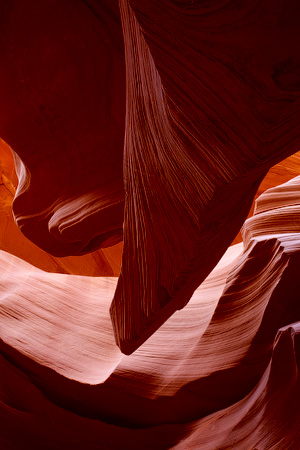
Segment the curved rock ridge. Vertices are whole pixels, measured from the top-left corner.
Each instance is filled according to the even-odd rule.
[[[112,247],[100,249],[85,255],[64,257],[60,258],[52,256],[34,244],[24,236],[14,222],[12,212],[12,205],[18,184],[17,178],[14,167],[14,161],[10,147],[3,141],[0,140],[0,221],[1,225],[0,230],[0,249],[10,253],[45,271],[52,272],[67,273],[92,276],[118,276],[120,272],[122,249],[123,245],[120,243]]]
[[[298,208],[299,194],[299,177],[297,177],[292,179],[283,185],[276,186],[268,190],[264,193],[256,200],[255,209],[255,214],[253,217],[248,219],[242,230],[243,238],[244,242],[247,243],[252,239],[261,235],[272,234],[279,234],[288,235],[300,232],[300,223],[298,217],[299,212]],[[259,221],[256,220],[256,215],[259,215]]]
[[[266,192],[256,200],[256,214],[244,223],[245,243],[230,247],[216,267],[194,294],[187,306],[168,319],[157,332],[132,355],[123,356],[114,341],[108,310],[116,279],[79,277],[70,275],[45,273],[8,254],[1,252],[0,347],[1,351],[0,415],[4,428],[0,441],[4,447],[28,449],[46,442],[45,448],[110,448],[122,450],[143,448],[209,450],[218,448],[292,450],[298,449],[300,411],[297,402],[299,391],[299,354],[300,308],[298,286],[300,255],[300,235],[298,228],[300,197],[296,192],[300,187],[300,176]],[[272,220],[280,211],[282,215],[280,222]],[[274,197],[274,189],[278,192],[278,205]],[[97,383],[97,378],[103,382],[94,386],[85,383]]]
[[[278,0],[274,9],[267,0],[255,4],[220,1],[213,6],[208,2],[174,2],[167,0],[121,0],[120,5],[124,35],[127,81],[126,90],[127,96],[124,157],[125,208],[124,225],[124,247],[121,273],[111,309],[111,314],[117,343],[125,354],[131,354],[177,310],[185,306],[195,290],[210,272],[233,240],[246,217],[259,184],[270,167],[285,157],[299,150],[300,139],[299,132],[300,90],[298,49],[300,44],[299,16],[300,10],[297,0],[292,0],[288,6],[284,0]]]
[[[43,446],[46,450],[54,448],[61,449],[106,449],[127,450],[144,448],[150,450],[154,448],[180,450],[190,449],[212,450],[218,448],[235,448],[239,450],[248,450],[249,448],[279,450],[283,448],[291,450],[298,450],[299,430],[299,409],[297,401],[299,394],[299,323],[280,329],[276,337],[272,357],[261,379],[252,391],[243,399],[229,407],[196,421],[182,424],[168,424],[138,429],[114,424],[111,418],[102,421],[94,411],[94,418],[89,418],[81,414],[76,414],[56,404],[39,387],[39,374],[35,367],[31,367],[24,373],[11,362],[12,356],[9,361],[1,355],[0,415],[2,427],[0,439],[1,444],[8,448],[29,450],[33,446]],[[75,394],[77,386],[72,385],[66,387]],[[14,383],[14,390],[9,389]]]
[[[299,348],[300,322],[280,328],[276,336],[271,360],[265,372],[256,387],[243,399],[230,407],[215,413],[190,425],[191,435],[180,443],[172,448],[177,450],[189,448],[194,449],[209,450],[217,448],[236,448],[240,450],[259,449],[279,450],[284,448],[294,450],[298,449],[299,430],[297,424],[299,420],[299,407],[297,403],[300,388],[299,371]]]
[[[0,96],[1,100],[0,123],[0,135],[14,151],[19,183],[13,206],[14,217],[25,236],[46,251],[56,256],[63,256],[86,253],[100,247],[110,246],[122,240],[124,193],[122,169],[125,111],[125,73],[123,40],[117,0],[72,2],[30,0],[29,2],[3,1],[1,7],[1,53]]]
[[[299,450],[299,360],[300,307],[299,296],[300,238],[300,176],[265,192],[255,201],[254,216],[245,220],[258,187],[269,167],[299,149],[299,84],[300,6],[298,0],[248,2],[169,0],[120,0],[127,67],[125,147],[122,167],[125,105],[123,45],[117,0],[16,1],[4,0],[0,5],[2,69],[0,75],[0,135],[14,149],[15,173],[9,147],[0,140],[0,448],[14,450],[50,449],[181,450]],[[125,188],[123,272],[118,280],[110,275],[117,274],[115,259],[122,246],[108,247],[122,239],[124,190],[123,167]],[[101,245],[99,252],[64,261],[51,255],[84,254]],[[11,203],[14,196],[14,216],[23,233],[44,250],[27,241],[12,223]],[[229,246],[242,223],[243,244]],[[299,153],[290,171],[299,174]],[[47,270],[37,268],[10,253],[20,256]]]
[[[0,213],[0,220],[1,224],[0,233],[0,248],[5,251],[10,253],[45,271],[51,272],[68,273],[77,275],[100,276],[118,276],[120,272],[123,244],[123,242],[108,248],[103,248],[81,256],[57,257],[52,256],[35,245],[20,232],[13,219],[11,207],[18,183],[14,167],[14,162],[11,150],[5,142],[0,140],[0,169],[1,173],[0,200],[1,204]],[[283,183],[298,174],[300,165],[300,154],[298,152],[271,168],[261,184],[256,195],[256,197],[269,188],[274,186],[279,182]],[[242,236],[240,232],[232,244],[238,243],[242,241]],[[254,211],[253,205],[249,214],[252,215]]]
[[[255,200],[260,196],[267,190],[273,188],[277,186],[285,183],[291,179],[296,177],[299,175],[300,161],[300,152],[298,152],[281,161],[277,164],[271,168],[261,183],[257,191],[255,196]],[[235,244],[243,241],[243,237],[240,229],[239,235],[237,235],[232,244]],[[248,218],[254,214],[256,201],[254,201],[248,214]],[[268,202],[268,209],[270,206]]]
[[[239,256],[240,244],[230,247],[223,258],[224,269],[220,271],[222,260],[199,288],[195,292],[190,303],[181,311],[176,313],[145,343],[131,356],[122,360],[115,373],[127,378],[124,387],[132,386],[131,393],[139,392],[152,398],[159,396],[176,394],[183,380],[189,382],[212,376],[218,372],[234,370],[238,365],[257,364],[255,352],[259,353],[259,358],[268,353],[278,328],[287,324],[283,320],[293,320],[300,317],[300,307],[297,303],[297,269],[300,259],[299,253],[300,247],[299,219],[300,203],[300,176],[282,185],[268,190],[256,200],[255,215],[246,221],[242,230],[244,238],[244,250]],[[180,363],[172,367],[169,361],[177,361],[180,353]],[[274,326],[281,312],[283,321]],[[237,386],[243,384],[242,380],[236,379]],[[210,312],[206,317],[205,308],[209,308]],[[132,361],[138,369],[134,372]],[[270,342],[264,342],[266,334]],[[269,331],[264,330],[268,322]],[[236,389],[231,386],[231,394]],[[284,206],[285,197],[288,205]],[[205,398],[210,397],[206,391]],[[254,346],[252,341],[258,341]],[[133,376],[134,382],[129,381]],[[278,194],[274,198],[274,191]],[[244,374],[245,380],[249,377]],[[216,396],[211,392],[212,397]]]
[[[206,2],[136,1],[120,1],[123,20],[123,35],[117,0],[72,2],[30,0],[26,5],[16,1],[5,1],[1,7],[1,50],[3,70],[0,75],[0,135],[14,150],[19,183],[13,206],[15,220],[25,235],[42,249],[56,256],[77,255],[113,245],[122,240],[124,219],[124,251],[121,274],[111,310],[116,340],[123,353],[132,353],[169,317],[188,302],[195,290],[218,262],[245,219],[260,181],[271,166],[299,149],[299,6],[296,0],[289,3],[279,0],[273,9],[266,0],[254,5],[219,2],[213,7]],[[125,152],[123,156],[125,105],[125,73],[123,36],[125,41],[127,71]],[[126,205],[124,214],[123,158]],[[118,274],[115,269],[106,275]]]
[[[109,307],[116,284],[118,278],[94,277],[83,277],[72,275],[46,273],[33,267],[19,259],[0,250],[0,264],[1,268],[0,283],[0,320],[1,337],[4,341],[30,358],[45,366],[55,370],[66,377],[87,383],[100,383],[106,380],[121,359],[122,354],[114,342],[111,322],[109,318]]]
[[[50,368],[67,377],[85,383],[95,384],[105,381],[124,355],[115,344],[109,313],[109,308],[117,282],[116,277],[83,277],[72,275],[46,273],[7,253],[0,251],[0,265],[1,269],[0,280],[0,335],[3,341],[40,364]],[[135,366],[142,373],[154,372],[162,385],[169,379],[169,373],[161,362],[164,358],[166,362],[171,358],[170,349],[159,343],[169,341],[175,329],[177,333],[183,332],[183,323],[189,324],[184,335],[174,350],[174,359],[178,353],[183,355],[191,340],[201,335],[207,327],[225,284],[226,278],[235,258],[241,251],[241,244],[230,248],[209,277],[195,293],[189,306],[166,325],[157,336],[141,353],[137,353],[137,363],[134,358],[129,358],[129,366],[125,365],[119,369],[129,374]],[[157,347],[157,364],[149,366],[149,352]],[[161,389],[159,384],[155,389]]]

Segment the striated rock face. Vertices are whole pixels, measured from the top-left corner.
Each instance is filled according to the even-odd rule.
[[[247,220],[243,228],[244,243],[231,246],[216,267],[194,294],[187,306],[173,315],[158,331],[131,356],[123,356],[114,341],[109,315],[109,306],[116,283],[116,278],[93,278],[43,272],[2,251],[0,257],[1,274],[0,331],[1,335],[0,408],[2,432],[0,439],[3,448],[30,448],[47,443],[45,448],[183,449],[250,448],[298,450],[299,409],[297,402],[299,391],[299,353],[298,342],[300,307],[298,291],[298,277],[300,258],[299,221],[300,195],[300,176],[282,185],[268,190],[258,198],[254,216]]]
[[[3,70],[0,76],[0,136],[13,148],[18,184],[13,204],[14,217],[23,234],[46,252],[61,258],[115,245],[124,238],[122,269],[111,309],[115,338],[123,353],[131,354],[177,310],[185,306],[196,289],[217,263],[237,234],[248,213],[257,188],[270,167],[299,148],[299,72],[298,49],[300,38],[298,23],[299,7],[297,0],[288,5],[282,0],[277,0],[276,8],[271,8],[267,0],[257,5],[227,5],[222,0],[213,7],[205,2],[136,1],[120,0],[123,30],[117,1],[60,2],[31,0],[27,5],[7,0],[1,8]],[[125,61],[126,65],[126,130],[123,156],[125,115]],[[35,11],[24,22],[27,10]],[[106,275],[114,275],[119,271],[115,268]],[[126,199],[124,212],[124,186]]]
[[[300,115],[299,5],[296,0],[255,2],[143,0],[26,1],[5,0],[0,3],[1,38],[0,109],[0,201],[0,448],[16,450],[30,449],[201,450],[299,450],[299,357],[300,307],[299,297],[300,227],[299,125]]]
[[[43,270],[50,272],[68,273],[81,275],[98,276],[118,276],[120,272],[122,249],[123,245],[122,242],[114,246],[107,248],[103,248],[87,254],[79,256],[55,257],[51,255],[37,246],[25,237],[17,226],[13,218],[12,209],[12,205],[18,183],[14,167],[13,157],[9,146],[0,140],[0,225],[0,248],[18,257]]]
[[[19,183],[13,205],[15,219],[22,232],[38,246],[55,256],[65,256],[88,252],[100,246],[104,247],[115,244],[122,240],[123,207],[124,197],[122,170],[125,106],[125,85],[123,40],[117,0],[79,2],[46,0],[42,2],[32,0],[28,2],[4,1],[0,5],[1,19],[1,36],[0,40],[1,56],[0,93],[1,102],[0,121],[0,136],[13,148]]]
[[[120,0],[124,36],[127,73],[127,108],[124,156],[124,179],[126,196],[124,226],[124,247],[121,273],[111,310],[116,339],[123,353],[131,353],[161,325],[175,310],[185,306],[193,292],[211,271],[234,238],[246,217],[259,183],[272,165],[287,156],[299,150],[300,87],[298,49],[300,44],[298,20],[300,16],[299,3],[295,0],[288,4],[283,0],[278,0],[274,9],[268,0],[258,3],[201,2],[148,0]]]

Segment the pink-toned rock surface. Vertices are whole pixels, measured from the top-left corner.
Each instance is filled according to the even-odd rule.
[[[125,48],[125,59],[120,15],[117,1],[58,2],[30,0],[27,4],[6,0],[1,9],[1,44],[3,69],[0,75],[0,136],[13,148],[19,181],[13,204],[14,217],[21,231],[44,251],[56,256],[80,254],[111,246],[122,240],[124,219],[124,248],[121,273],[111,309],[116,341],[124,353],[131,353],[143,342],[170,316],[188,302],[194,291],[210,272],[233,240],[247,215],[259,183],[272,165],[299,149],[299,97],[298,48],[300,41],[298,22],[299,7],[294,0],[289,7],[283,0],[277,0],[275,8],[270,8],[267,0],[258,5],[226,5],[225,0],[212,7],[205,3],[120,0]],[[125,61],[127,69],[125,146],[123,154],[125,111]],[[103,271],[111,266],[103,255]],[[124,186],[126,202],[123,216]],[[108,275],[117,274],[115,267]]]
[[[117,1],[5,1],[0,4],[1,19],[0,128],[0,240],[0,448],[6,450],[40,449],[199,450],[299,450],[299,286],[300,240],[299,235],[300,177],[279,185],[299,173],[299,153],[281,160],[299,150],[299,6],[296,0],[252,3],[151,0],[120,0],[123,34]],[[123,230],[124,244],[121,277],[117,279],[120,270]],[[251,210],[251,200],[264,191]],[[126,124],[125,119],[125,58],[126,66]],[[245,218],[252,213],[236,238]]]
[[[244,243],[231,246],[216,267],[194,294],[187,306],[173,315],[158,331],[131,356],[123,356],[114,341],[109,315],[109,307],[116,283],[116,278],[93,278],[71,275],[46,273],[4,252],[0,254],[1,278],[0,327],[1,342],[1,398],[0,409],[3,431],[0,438],[5,448],[45,448],[154,449],[196,449],[235,448],[245,450],[250,448],[298,450],[298,424],[300,411],[297,402],[299,390],[298,371],[298,341],[300,309],[298,300],[299,240],[300,176],[282,185],[269,190],[257,199],[255,215],[246,221],[243,229]]]

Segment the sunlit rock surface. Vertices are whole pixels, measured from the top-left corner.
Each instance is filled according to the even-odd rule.
[[[276,0],[276,8],[271,8],[267,0],[258,5],[234,5],[221,1],[213,7],[204,2],[137,1],[120,0],[122,24],[117,0],[72,2],[30,0],[27,4],[6,0],[1,8],[1,30],[2,70],[0,76],[0,135],[13,149],[18,182],[13,205],[14,217],[23,234],[45,251],[55,256],[65,257],[114,246],[124,238],[122,269],[111,308],[115,338],[123,353],[129,354],[155,332],[166,319],[188,302],[195,290],[215,266],[237,234],[248,213],[257,188],[270,167],[299,149],[299,72],[298,49],[300,42],[298,1]],[[111,264],[102,253],[103,273]],[[117,275],[116,266],[106,275]]]
[[[173,315],[158,331],[131,356],[123,356],[114,341],[109,314],[109,307],[117,278],[95,278],[46,273],[2,251],[1,256],[1,298],[0,309],[1,357],[1,398],[0,411],[3,429],[0,439],[9,448],[31,448],[38,445],[46,448],[185,449],[252,448],[297,450],[299,411],[297,396],[299,392],[298,367],[299,354],[298,343],[300,308],[298,289],[298,277],[300,258],[299,218],[300,198],[300,176],[283,185],[270,189],[258,198],[254,216],[247,220],[243,228],[244,243],[229,248],[220,262],[194,294],[187,306]],[[101,383],[93,386],[85,383]]]
[[[0,138],[0,206],[0,448],[6,450],[38,449],[201,450],[299,450],[299,348],[300,186],[298,154],[283,159],[299,150],[299,6],[297,0],[254,3],[120,0],[122,26],[117,0],[23,2],[6,0],[1,3]],[[125,61],[127,105],[125,110]],[[252,198],[263,193],[253,206]]]

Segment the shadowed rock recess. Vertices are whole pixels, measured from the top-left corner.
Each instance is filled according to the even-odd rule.
[[[300,137],[300,3],[296,0],[218,1],[124,0],[29,0],[25,2],[6,0],[0,2],[0,52],[2,59],[0,78],[0,448],[4,450],[66,449],[91,450],[300,450],[299,419],[300,304],[299,287],[300,249]]]

